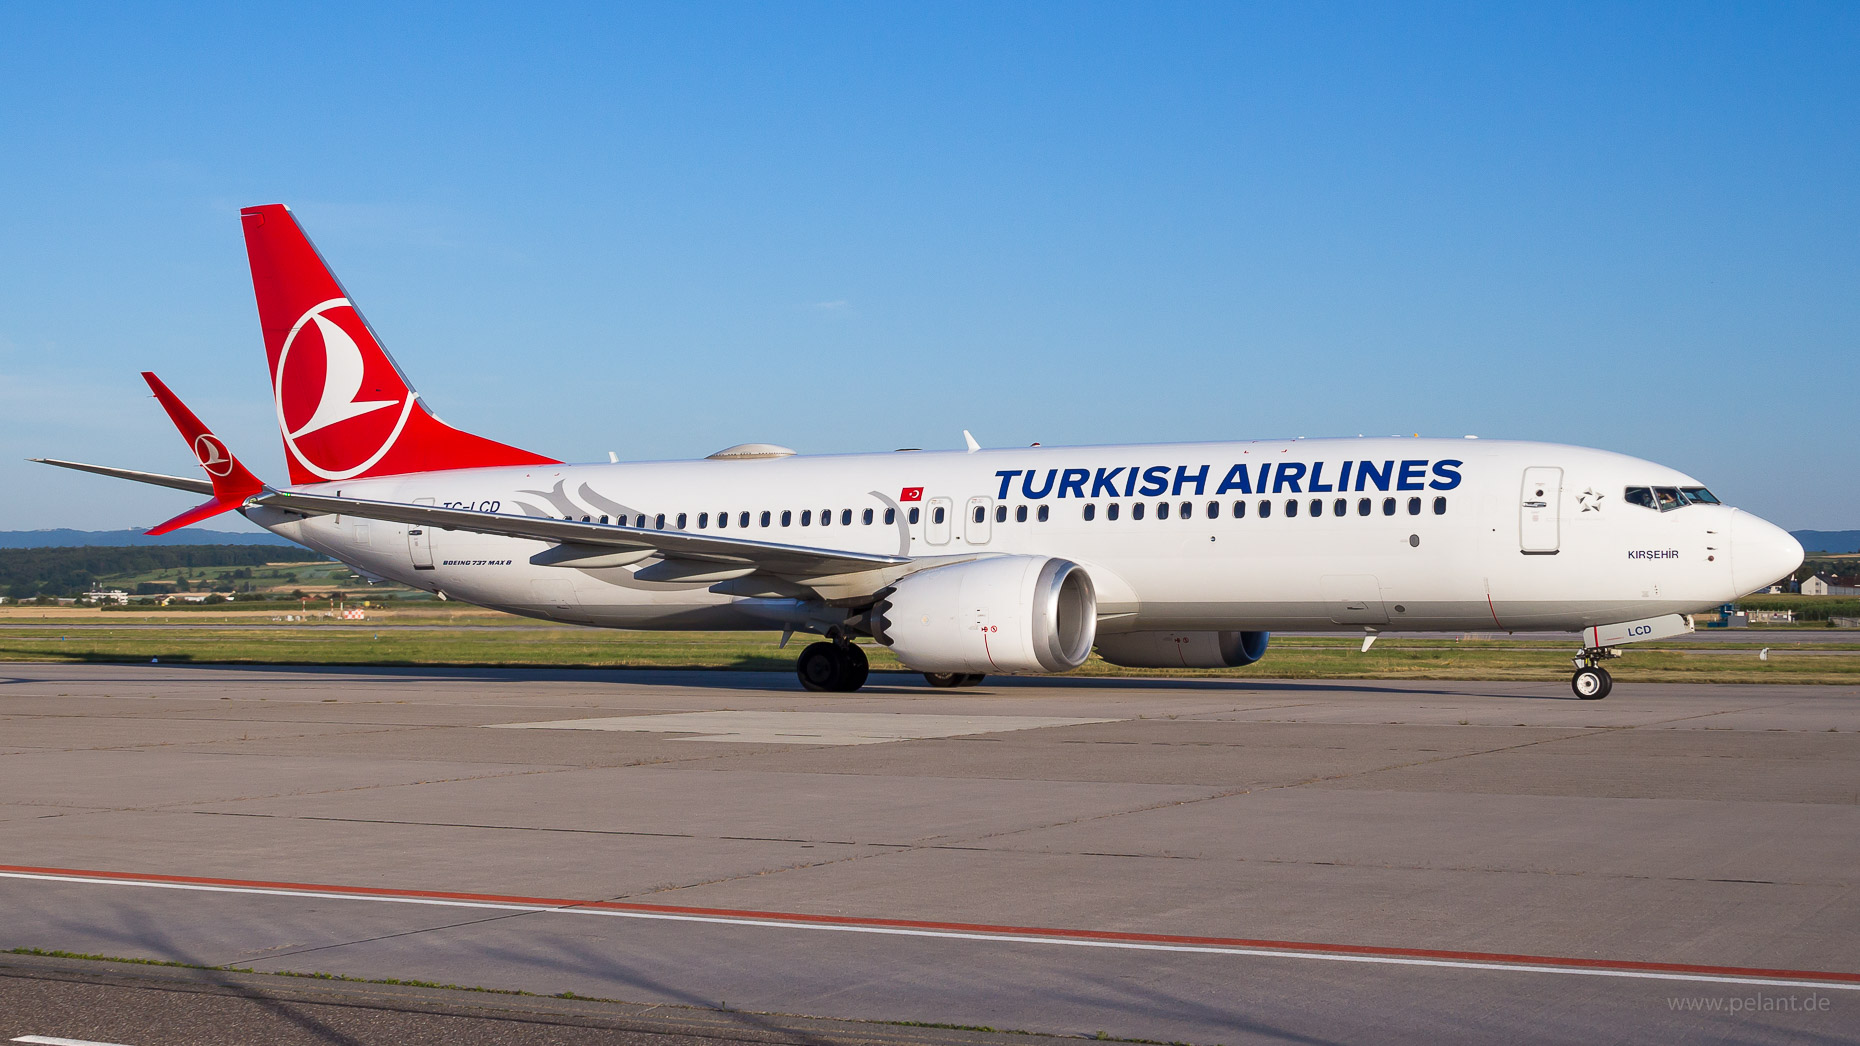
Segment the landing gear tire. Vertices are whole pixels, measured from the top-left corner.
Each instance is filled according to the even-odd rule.
[[[1599,700],[1607,697],[1612,687],[1612,678],[1606,670],[1598,667],[1583,667],[1574,673],[1571,683],[1572,689],[1577,697],[1583,700]]]
[[[850,692],[858,690],[866,682],[869,672],[869,663],[861,648],[851,643],[816,642],[806,647],[799,656],[796,666],[797,677],[804,689],[814,692]]]
[[[927,672],[923,674],[930,687],[949,688],[971,687],[979,685],[985,678],[985,674],[977,673],[931,673]]]
[[[844,661],[838,692],[853,692],[858,690],[866,683],[869,673],[869,661],[861,648],[857,644],[848,643],[840,648]]]

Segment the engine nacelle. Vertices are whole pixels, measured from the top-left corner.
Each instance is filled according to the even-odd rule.
[[[910,669],[925,672],[988,673],[1056,673],[1076,668],[1088,658],[1096,633],[1096,594],[1089,577],[1077,563],[1050,557],[1014,555],[985,558],[926,570],[905,576],[882,595],[871,616],[874,637]]]
[[[1188,632],[1145,631],[1099,636],[1097,642],[1098,652],[1105,661],[1118,666],[1136,668],[1207,668],[1240,667],[1254,663],[1264,656],[1269,640],[1268,632],[1204,631]]]

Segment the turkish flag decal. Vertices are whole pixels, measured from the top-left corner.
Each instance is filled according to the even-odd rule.
[[[922,501],[924,488],[920,487],[908,487],[901,490],[900,501],[905,502],[918,502]]]

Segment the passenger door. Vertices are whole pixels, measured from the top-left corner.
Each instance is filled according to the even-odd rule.
[[[1524,471],[1520,494],[1520,549],[1526,555],[1556,555],[1560,546],[1559,519],[1562,469],[1555,467],[1529,467]]]
[[[978,496],[969,498],[965,511],[965,541],[972,545],[982,545],[990,541],[992,533],[992,518],[993,498],[985,496]]]

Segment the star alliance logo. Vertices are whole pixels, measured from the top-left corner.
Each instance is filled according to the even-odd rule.
[[[1578,496],[1578,501],[1581,506],[1581,511],[1585,513],[1593,511],[1599,513],[1604,495],[1596,491],[1591,487]]]

